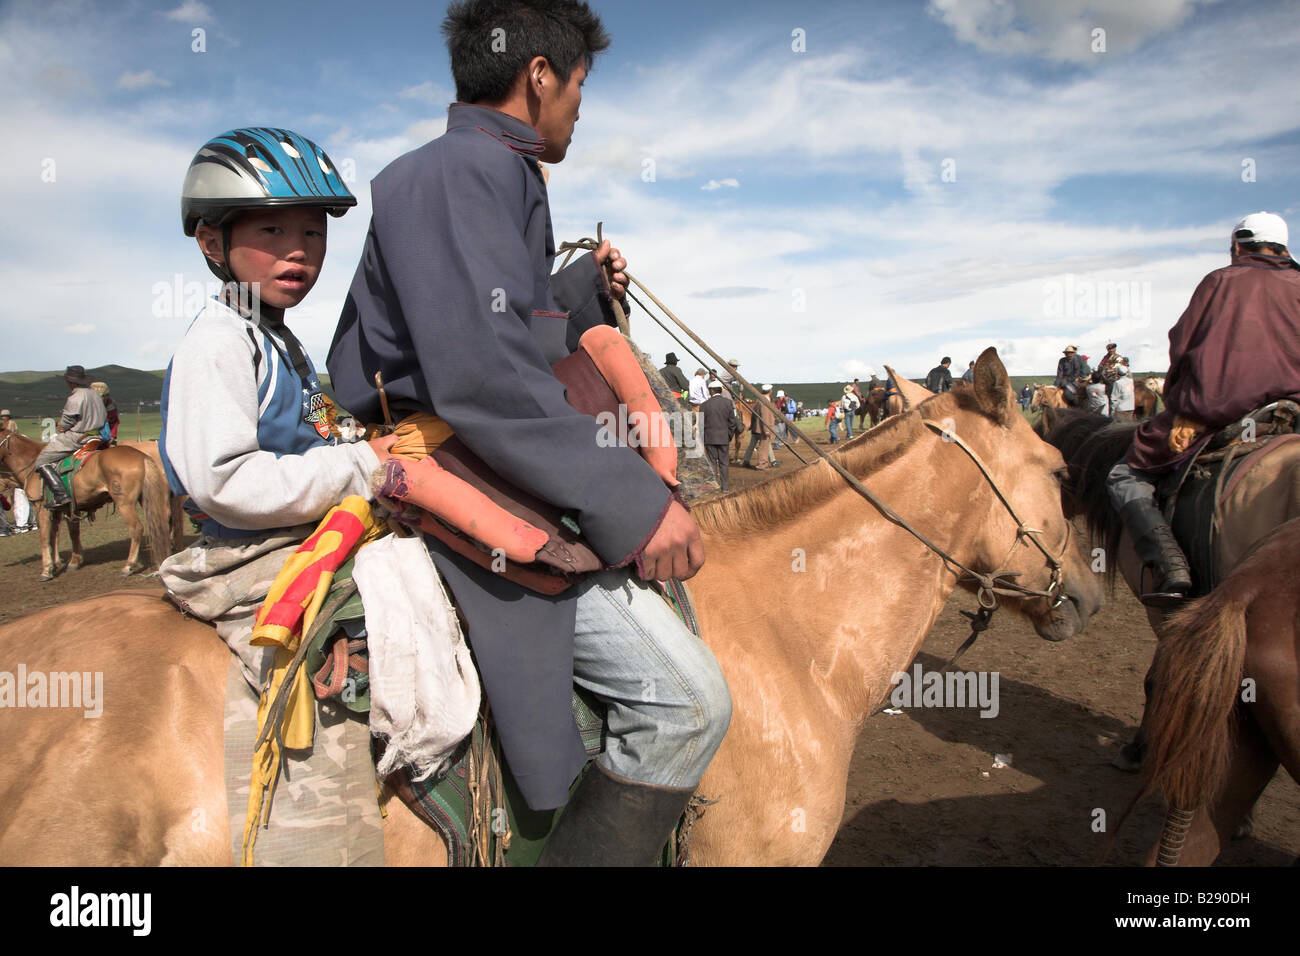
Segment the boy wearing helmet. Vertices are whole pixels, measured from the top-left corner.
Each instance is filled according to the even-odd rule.
[[[188,612],[217,623],[218,631],[240,657],[247,680],[260,691],[271,659],[266,648],[248,646],[252,620],[286,554],[309,535],[317,519],[347,494],[369,495],[369,477],[385,442],[342,444],[329,428],[328,404],[311,361],[285,321],[285,311],[299,304],[315,285],[325,256],[327,212],[338,217],[356,202],[319,146],[287,129],[255,128],[230,131],[208,142],[193,159],[182,191],[183,232],[196,238],[210,269],[227,283],[193,321],[169,365],[163,385],[160,453],[173,492],[190,496],[186,508],[202,527],[198,543],[164,561],[159,573],[173,600]]]

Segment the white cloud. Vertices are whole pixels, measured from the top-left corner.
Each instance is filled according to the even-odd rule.
[[[214,15],[207,5],[197,0],[185,0],[178,7],[162,14],[167,19],[178,22],[193,24],[210,24],[216,21]]]
[[[88,323],[78,323],[66,326],[64,330],[67,334],[77,336],[84,336],[92,334],[95,331],[96,325]]]
[[[151,69],[138,72],[125,72],[120,75],[116,83],[117,89],[135,90],[153,87],[166,87],[171,85],[170,81],[165,78],[157,76]]]
[[[1052,0],[930,0],[927,11],[950,27],[957,38],[986,52],[1007,56],[1032,55],[1062,61],[1100,64],[1105,54],[1125,53],[1137,49],[1149,38],[1178,27],[1200,5],[1206,5],[1217,0]],[[1101,50],[1096,49],[1098,38],[1104,41]]]
[[[711,191],[726,187],[729,188],[738,188],[740,184],[736,178],[725,178],[721,180],[710,179],[706,184],[700,187],[703,191]]]
[[[430,81],[426,81],[417,85],[408,87],[400,90],[398,95],[403,98],[414,99],[430,105],[444,107],[455,99],[454,95],[448,88]]]

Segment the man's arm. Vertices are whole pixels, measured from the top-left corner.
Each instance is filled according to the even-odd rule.
[[[409,331],[433,411],[450,424],[460,438],[497,473],[557,507],[575,510],[584,535],[605,561],[615,566],[631,560],[648,542],[668,510],[669,493],[650,466],[631,448],[600,447],[596,420],[570,407],[533,334],[565,336],[565,319],[532,312],[537,299],[535,264],[523,236],[547,214],[541,191],[529,189],[526,177],[534,174],[514,155],[490,144],[457,162],[454,156],[438,168],[409,174],[391,184],[376,179],[373,231],[386,276]]]

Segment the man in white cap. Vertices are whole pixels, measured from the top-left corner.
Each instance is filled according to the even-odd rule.
[[[1126,459],[1114,467],[1107,478],[1110,496],[1135,542],[1143,562],[1155,573],[1144,580],[1143,602],[1160,608],[1178,604],[1191,590],[1190,572],[1185,558],[1154,500],[1154,483],[1195,456],[1215,432],[1274,399],[1300,400],[1300,265],[1289,255],[1287,225],[1277,214],[1262,212],[1247,216],[1234,227],[1231,238],[1231,264],[1204,277],[1184,313],[1170,332],[1170,366],[1163,392],[1165,410],[1140,425]]]

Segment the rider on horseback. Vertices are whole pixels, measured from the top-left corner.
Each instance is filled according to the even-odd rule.
[[[1058,362],[1058,366],[1054,380],[1054,385],[1062,390],[1062,396],[1068,404],[1077,406],[1081,404],[1081,388],[1079,382],[1086,374],[1086,364],[1078,355],[1077,345],[1068,345],[1063,351],[1063,356]]]
[[[1156,579],[1141,600],[1151,606],[1171,606],[1185,598],[1192,585],[1188,563],[1155,501],[1155,483],[1193,458],[1216,431],[1275,399],[1300,400],[1300,266],[1289,255],[1287,226],[1279,215],[1262,212],[1247,216],[1234,227],[1230,249],[1233,263],[1204,277],[1185,312],[1170,332],[1170,368],[1164,390],[1166,410],[1140,425],[1126,459],[1112,468],[1107,480],[1109,492],[1145,564],[1153,569]]]
[[[58,432],[39,454],[33,468],[42,478],[50,493],[50,507],[57,508],[69,506],[73,500],[58,474],[58,463],[64,458],[76,451],[87,441],[99,438],[99,433],[107,421],[107,411],[103,400],[91,387],[91,382],[82,365],[69,365],[63,375],[71,393],[64,406],[57,427]]]
[[[326,512],[349,493],[370,497],[369,477],[391,439],[342,444],[329,427],[327,401],[309,357],[284,321],[285,311],[299,304],[314,286],[326,252],[326,213],[339,217],[356,203],[326,154],[315,143],[285,129],[251,128],[228,131],[208,142],[193,159],[183,186],[182,211],[184,234],[196,237],[210,270],[225,282],[221,294],[208,300],[176,350],[163,383],[160,453],[173,492],[190,495],[186,510],[202,525],[198,543],[164,561],[158,572],[172,599],[194,615],[209,620],[241,659],[248,682],[261,690],[273,649],[249,646],[253,618],[276,571]]]

